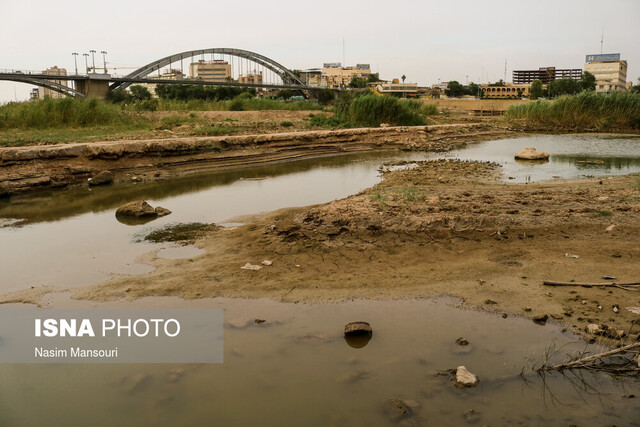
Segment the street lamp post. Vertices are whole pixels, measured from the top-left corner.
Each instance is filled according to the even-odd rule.
[[[78,53],[75,52],[71,54],[74,56],[75,70],[75,75],[78,75],[77,60]]]
[[[88,58],[89,54],[85,53],[83,53],[84,58],[85,56],[85,61],[87,75],[89,73],[88,60]]]
[[[94,50],[90,50],[90,52],[92,56],[92,67],[94,74],[96,70],[95,65],[95,58],[94,54],[97,52]]]
[[[104,73],[107,74],[106,60],[106,56],[107,52],[105,51],[101,51],[101,52],[103,56],[104,69]]]

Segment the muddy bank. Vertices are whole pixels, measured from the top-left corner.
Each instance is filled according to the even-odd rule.
[[[638,282],[640,271],[637,262],[640,252],[636,239],[640,229],[640,190],[635,176],[532,184],[510,184],[498,180],[499,168],[493,164],[455,161],[429,161],[414,169],[388,173],[380,184],[351,197],[323,205],[283,210],[251,218],[238,218],[247,225],[229,229],[208,230],[195,243],[207,253],[191,259],[167,260],[150,253],[138,260],[156,266],[157,270],[143,277],[122,276],[101,285],[72,290],[73,298],[96,300],[133,299],[154,295],[190,298],[219,297],[271,298],[284,301],[322,302],[355,298],[391,299],[448,295],[462,299],[467,307],[532,318],[546,315],[549,322],[562,322],[582,334],[588,323],[602,324],[614,329],[630,330],[638,315],[627,309],[640,306],[639,292],[610,287],[548,287],[542,281],[604,282],[603,276],[615,276],[618,282]],[[2,302],[39,302],[48,289],[37,288],[2,296]],[[260,269],[241,269],[248,263]],[[632,339],[638,331],[631,330]]]
[[[510,135],[511,131],[490,124],[471,124],[349,129],[322,131],[311,131],[270,134],[209,137],[178,137],[163,139],[95,142],[58,145],[0,148],[0,195],[6,196],[36,189],[64,187],[71,185],[86,184],[89,179],[106,170],[112,172],[114,182],[133,181],[147,181],[223,168],[263,164],[352,152],[405,149],[410,150],[445,151],[467,141],[478,141]]]

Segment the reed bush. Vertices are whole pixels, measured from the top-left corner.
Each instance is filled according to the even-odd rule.
[[[341,95],[336,102],[335,109],[336,118],[344,122],[350,122],[360,126],[376,127],[383,123],[407,126],[422,125],[426,124],[426,115],[436,114],[437,110],[435,106],[428,106],[418,101],[412,100],[405,100],[390,96],[382,96],[371,94],[364,94],[360,95],[347,93]]]
[[[56,128],[63,127],[121,126],[131,126],[137,124],[140,119],[124,112],[116,105],[95,99],[77,99],[71,98],[55,99],[47,98],[43,100],[18,103],[11,103],[0,107],[0,129]]]
[[[601,94],[593,92],[583,92],[574,96],[562,96],[553,101],[541,100],[525,104],[513,105],[505,113],[505,120],[516,122],[522,122],[528,126],[557,130],[584,131],[613,131],[635,129],[640,129],[640,94],[628,92],[614,92],[610,94]]]

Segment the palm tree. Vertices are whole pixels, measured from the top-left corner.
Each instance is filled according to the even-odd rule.
[[[401,77],[403,84],[405,81],[406,77],[407,76],[403,75]]]

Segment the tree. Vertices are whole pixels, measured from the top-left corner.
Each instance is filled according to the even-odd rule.
[[[554,97],[564,95],[573,95],[578,93],[582,91],[581,82],[577,80],[573,79],[560,79],[549,82],[549,97]]]
[[[445,89],[445,94],[449,97],[458,97],[464,95],[465,91],[465,89],[463,85],[456,81],[450,81],[448,84],[447,89]]]
[[[632,87],[631,90],[632,92],[640,94],[640,78],[638,78],[638,84]]]
[[[479,96],[479,86],[476,84],[472,82],[468,84],[467,91],[466,91],[468,95],[475,96]]]
[[[490,84],[489,85],[489,86],[494,87],[501,87],[506,86],[505,81],[504,83],[503,79],[498,80],[500,81]]]
[[[317,96],[319,104],[325,105],[329,103],[335,99],[335,92],[329,89],[318,89],[315,91]]]
[[[406,77],[407,76],[403,75],[401,77],[403,84],[405,81]]]
[[[368,77],[367,81],[370,83],[372,83],[380,81],[379,74],[380,73],[371,73],[373,74],[369,74]]]
[[[543,90],[543,86],[541,80],[537,79],[531,83],[530,94],[530,98],[532,99],[536,99],[542,97],[544,92]]]
[[[140,101],[146,100],[151,98],[151,94],[149,90],[145,87],[141,85],[132,85],[130,88],[131,95],[133,100]]]
[[[349,84],[349,87],[354,88],[365,88],[367,84],[367,82],[362,78],[355,76],[353,76]]]
[[[580,85],[582,89],[582,90],[589,91],[594,91],[596,87],[596,80],[595,76],[591,73],[587,71],[585,71],[581,76],[580,81]]]

